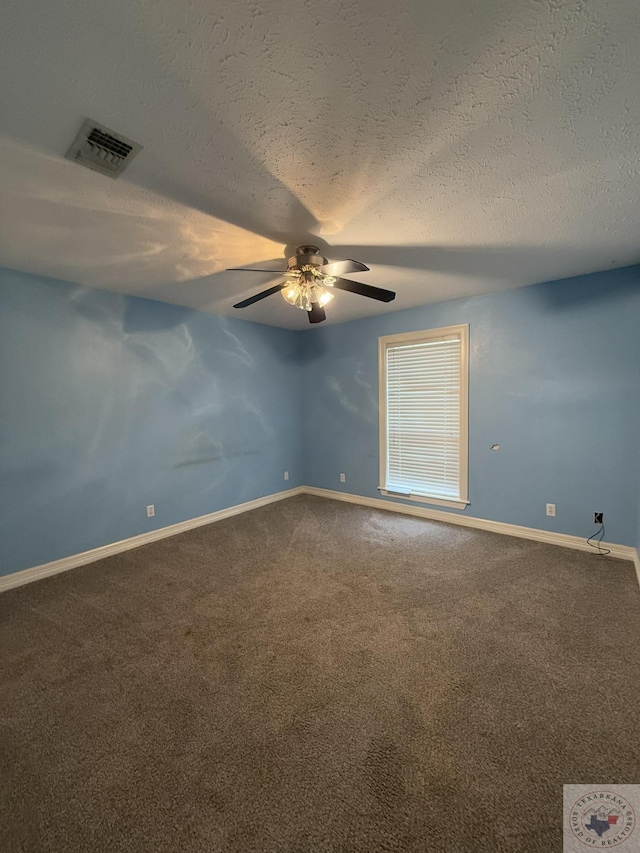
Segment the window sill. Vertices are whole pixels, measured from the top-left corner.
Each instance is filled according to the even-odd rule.
[[[406,493],[390,490],[384,487],[377,487],[380,494],[388,497],[413,501],[437,506],[441,506],[458,509],[464,509],[469,505],[469,501],[452,500],[439,498],[434,498],[413,493]]]

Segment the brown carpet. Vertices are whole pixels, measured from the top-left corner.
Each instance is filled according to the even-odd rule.
[[[2,669],[0,774],[3,800],[0,851],[120,853],[205,853],[376,853],[384,851],[496,851],[549,853],[561,849],[562,783],[640,783],[640,595],[631,563],[306,496],[297,497],[0,595]]]

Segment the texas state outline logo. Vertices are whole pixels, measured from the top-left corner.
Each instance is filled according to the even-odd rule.
[[[637,825],[636,812],[640,803],[640,785],[603,785],[602,787],[581,785],[564,785],[564,851],[571,853],[589,848],[597,850],[620,848],[620,853],[640,853],[640,831]]]

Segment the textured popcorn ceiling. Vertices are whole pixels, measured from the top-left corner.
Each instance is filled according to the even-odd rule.
[[[240,313],[230,305],[278,280],[270,275],[224,272],[224,267],[284,258],[285,247],[315,241],[332,257],[356,257],[372,267],[360,280],[397,290],[397,300],[389,306],[341,292],[327,308],[329,323],[460,296],[503,289],[640,261],[638,206],[640,195],[640,30],[637,0],[440,0],[391,3],[386,0],[260,0],[237,2],[214,0],[65,0],[10,0],[3,9],[0,48],[0,265],[283,326],[306,328],[306,316],[276,295]],[[88,116],[143,144],[145,148],[117,182],[62,159],[84,118]]]

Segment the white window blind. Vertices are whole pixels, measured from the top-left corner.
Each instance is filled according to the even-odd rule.
[[[384,389],[382,421],[384,429],[384,466],[381,490],[399,494],[408,494],[445,502],[466,502],[467,457],[466,446],[466,326],[417,334],[393,336],[381,339],[381,367],[384,371]]]

